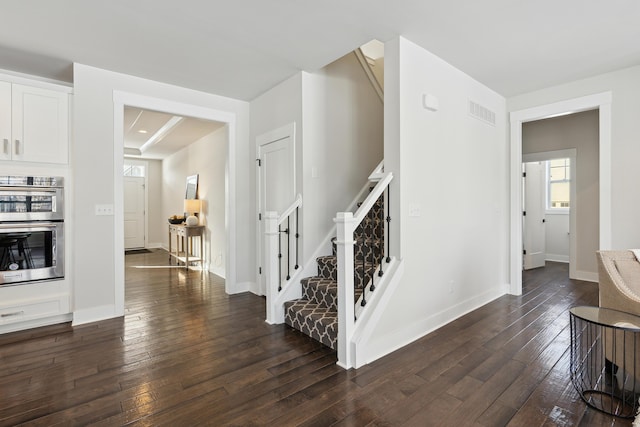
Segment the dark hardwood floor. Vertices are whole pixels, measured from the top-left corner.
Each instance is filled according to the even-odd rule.
[[[262,425],[347,426],[543,426],[630,426],[632,422],[605,415],[586,407],[573,388],[568,375],[568,309],[575,305],[597,305],[597,284],[569,281],[566,264],[549,263],[547,268],[524,273],[524,293],[521,297],[505,296],[453,322],[398,351],[356,371],[344,371],[336,365],[336,353],[284,325],[270,326],[264,322],[264,299],[251,294],[226,296],[223,283],[212,276],[175,269],[140,269],[132,266],[166,264],[167,254],[162,250],[126,256],[126,317],[77,327],[58,325],[0,336],[0,425],[66,426],[71,425],[120,426]]]

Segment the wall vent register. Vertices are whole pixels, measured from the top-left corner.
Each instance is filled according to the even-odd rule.
[[[495,126],[495,113],[489,109],[473,101],[469,100],[469,114],[473,117],[491,125]]]

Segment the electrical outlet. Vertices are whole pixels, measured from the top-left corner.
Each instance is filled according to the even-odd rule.
[[[114,215],[114,208],[112,204],[103,204],[99,205],[95,205],[95,215],[98,216],[110,216]]]

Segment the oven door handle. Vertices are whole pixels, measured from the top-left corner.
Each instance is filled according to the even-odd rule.
[[[52,228],[58,227],[62,222],[42,222],[24,221],[22,222],[0,223],[0,230],[9,230],[18,232],[39,231],[48,231]]]
[[[31,187],[9,186],[0,186],[0,193],[8,195],[45,195],[59,191],[62,188],[50,187]]]

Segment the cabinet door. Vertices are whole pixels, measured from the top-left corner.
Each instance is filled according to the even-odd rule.
[[[11,157],[11,116],[12,118],[11,109],[11,83],[0,81],[0,160],[9,160]]]
[[[55,163],[68,163],[68,105],[68,94],[51,90],[14,84],[12,88],[12,159],[20,161]]]

